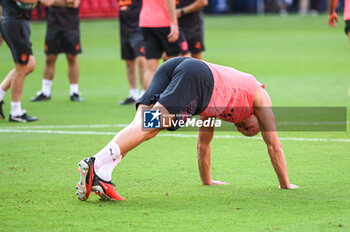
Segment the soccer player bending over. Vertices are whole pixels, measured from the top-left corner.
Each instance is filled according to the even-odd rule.
[[[175,130],[179,127],[168,128],[163,122],[186,120],[193,115],[198,115],[202,121],[215,117],[235,124],[238,131],[247,136],[253,136],[261,132],[281,188],[286,189],[298,188],[298,186],[290,184],[288,177],[286,164],[282,148],[278,138],[270,97],[264,89],[264,85],[258,82],[253,76],[234,69],[190,58],[181,57],[172,59],[166,62],[157,70],[149,87],[145,93],[136,104],[137,111],[134,120],[122,130],[99,152],[95,156],[84,159],[79,163],[80,180],[76,187],[79,200],[87,200],[91,191],[100,195],[102,199],[117,200],[124,200],[114,189],[111,180],[112,172],[116,166],[128,152],[145,141],[154,137],[163,129]],[[201,180],[204,185],[223,185],[228,183],[212,180],[210,171],[211,155],[210,143],[214,136],[214,127],[199,127],[197,147],[198,165]],[[161,115],[166,120],[161,120],[160,128],[143,128],[142,114],[144,110],[155,110],[154,117]]]

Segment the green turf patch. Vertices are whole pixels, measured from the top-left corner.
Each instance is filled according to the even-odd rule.
[[[37,63],[36,69],[26,80],[22,100],[23,107],[31,114],[40,117],[40,122],[33,124],[14,124],[0,120],[0,130],[32,130],[40,133],[9,132],[0,134],[0,231],[334,231],[350,231],[350,191],[349,187],[350,171],[350,133],[346,132],[279,132],[286,157],[291,182],[302,187],[297,190],[279,190],[277,179],[269,160],[265,145],[261,139],[245,139],[236,132],[219,132],[212,142],[212,175],[214,179],[229,182],[228,186],[202,186],[197,169],[195,132],[178,131],[173,134],[187,137],[166,137],[167,132],[131,151],[118,166],[113,175],[119,193],[128,200],[121,202],[101,202],[94,195],[86,202],[80,202],[74,194],[79,175],[76,171],[76,164],[83,158],[93,155],[103,147],[123,125],[132,121],[135,106],[118,106],[118,102],[127,96],[128,90],[124,64],[120,59],[119,25],[117,21],[81,22],[83,54],[79,57],[81,68],[80,88],[85,101],[81,103],[70,103],[66,61],[63,55],[59,58],[52,90],[52,101],[42,103],[32,103],[28,100],[40,89],[44,59],[43,49],[45,29],[45,23],[32,23],[32,41]],[[206,45],[205,60],[232,67],[254,74],[258,80],[265,84],[275,106],[350,106],[349,87],[349,70],[350,50],[349,43],[343,31],[343,22],[335,29],[328,27],[326,16],[314,17],[242,16],[206,17]],[[4,44],[0,53],[0,76],[4,77],[13,65],[9,50]],[[9,92],[5,98],[4,109],[8,117],[10,97]],[[309,138],[324,139],[320,141],[304,140]],[[300,140],[286,140],[296,137]]]

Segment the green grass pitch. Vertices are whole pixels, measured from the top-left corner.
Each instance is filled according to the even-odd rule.
[[[119,26],[117,20],[81,22],[83,54],[79,57],[81,70],[80,87],[85,101],[81,103],[70,103],[66,61],[63,55],[59,57],[50,102],[32,103],[28,100],[40,89],[44,60],[43,48],[46,23],[32,23],[32,41],[37,64],[36,70],[26,79],[21,104],[32,115],[39,116],[40,122],[31,124],[12,124],[5,120],[0,120],[0,231],[194,231],[350,231],[350,133],[346,132],[279,132],[285,153],[291,183],[301,185],[301,190],[279,190],[277,179],[269,160],[265,145],[261,139],[245,139],[236,132],[221,132],[216,135],[231,135],[239,138],[214,138],[212,145],[212,175],[214,179],[229,182],[227,186],[201,186],[196,162],[196,137],[167,137],[168,132],[162,132],[160,136],[143,144],[129,153],[112,174],[119,193],[128,200],[121,202],[101,202],[93,194],[86,203],[76,199],[74,187],[79,177],[76,164],[83,158],[93,155],[103,147],[124,124],[130,122],[134,113],[134,106],[118,106],[118,102],[126,97],[128,93],[124,62],[120,60]],[[327,16],[318,17],[240,16],[206,17],[205,41],[207,50],[204,54],[204,59],[211,62],[234,67],[242,71],[252,73],[259,81],[264,83],[275,106],[350,106],[350,44],[343,31],[344,22],[340,22],[336,29],[327,26]],[[9,49],[4,44],[0,49],[0,79],[4,78],[13,65]],[[10,92],[5,97],[4,109],[8,118],[10,108]],[[171,134],[195,136],[196,132],[184,132],[180,131]],[[310,142],[309,138],[324,140]]]

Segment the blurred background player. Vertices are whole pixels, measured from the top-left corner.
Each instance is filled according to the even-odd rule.
[[[176,5],[175,0],[142,0],[142,8],[140,13],[139,26],[141,27],[144,40],[146,60],[146,65],[144,79],[144,84],[147,89],[158,66],[159,60],[162,56],[163,52],[170,58],[180,55],[181,50],[180,45],[178,42],[179,34],[179,30],[176,12]]]
[[[336,27],[336,22],[338,22],[338,17],[336,12],[335,11],[338,1],[339,0],[329,0],[329,18],[328,22],[330,26],[335,27]],[[345,32],[347,35],[350,42],[350,0],[345,0],[344,15],[345,25]]]
[[[192,57],[198,59],[202,59],[202,54],[201,52],[205,50],[204,45],[204,25],[203,21],[204,15],[203,8],[208,4],[208,0],[177,0],[177,9],[176,11],[178,19],[179,26],[181,30],[184,34],[187,41],[188,47]]]
[[[79,8],[80,0],[70,0],[62,4],[51,7],[48,10],[48,15],[45,45],[44,49],[46,54],[46,59],[43,76],[42,85],[42,89],[38,92],[36,96],[31,99],[31,101],[47,101],[51,99],[51,88],[55,70],[55,65],[58,54],[65,52],[68,64],[68,75],[70,83],[70,101],[80,102],[84,100],[80,97],[78,81],[79,81],[79,71],[78,54],[82,53],[80,39],[80,27]]]
[[[139,15],[141,10],[142,4],[142,0],[119,0],[119,10],[120,32],[122,59],[124,59],[126,64],[127,74],[129,84],[130,88],[129,93],[129,97],[120,103],[121,105],[128,104],[134,104],[139,99],[138,84],[138,74],[139,72],[142,90],[145,91],[148,87],[144,85],[145,59],[145,51],[141,29],[138,25],[139,23]]]
[[[35,67],[35,59],[32,50],[32,45],[30,39],[30,27],[29,22],[31,15],[31,11],[23,8],[30,5],[23,5],[26,4],[36,4],[38,0],[20,0],[16,1],[12,0],[2,0],[2,10],[0,44],[1,44],[3,37],[11,51],[15,65],[14,69],[12,69],[2,82],[0,85],[0,117],[5,118],[2,108],[4,94],[11,87],[11,113],[10,111],[9,121],[14,122],[30,122],[37,121],[38,118],[27,115],[25,110],[22,109],[21,104],[21,98],[23,87],[25,77],[33,71]],[[54,0],[41,0],[41,3],[47,6],[51,6],[54,2]]]

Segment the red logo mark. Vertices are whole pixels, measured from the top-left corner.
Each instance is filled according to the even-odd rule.
[[[145,53],[145,49],[144,46],[142,46],[139,51],[140,51],[140,53],[144,54]]]
[[[202,48],[202,46],[201,42],[197,42],[195,45],[195,48],[200,49]]]
[[[26,62],[28,58],[28,55],[26,53],[22,53],[24,54],[21,54],[21,60],[22,62]]]
[[[188,45],[187,41],[183,41],[180,46],[182,47],[180,48],[184,51],[187,51],[188,49]]]

